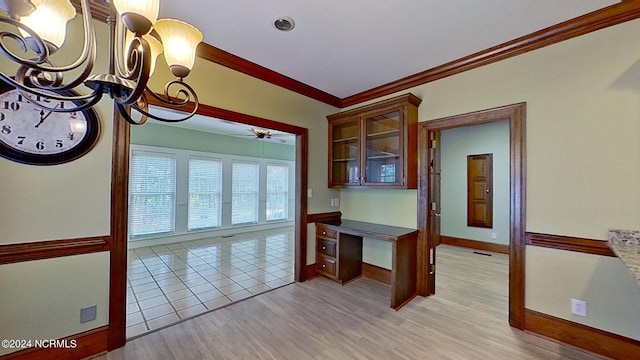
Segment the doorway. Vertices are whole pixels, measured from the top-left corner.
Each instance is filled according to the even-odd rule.
[[[295,135],[200,115],[196,115],[188,121],[175,124],[153,122],[131,128],[129,204],[126,337],[130,339],[291,283],[294,279],[294,203]],[[153,108],[153,113],[169,118],[175,114],[164,114],[165,109]]]
[[[108,346],[108,351],[125,345],[126,340],[127,266],[127,228],[129,165],[130,143],[130,125],[116,114],[114,118],[113,143],[111,226],[112,241],[110,251],[110,292]],[[307,197],[308,133],[307,129],[266,119],[201,104],[198,111],[200,115],[237,122],[262,128],[266,128],[293,134],[295,135],[295,180],[294,239],[295,245],[294,264],[294,281],[305,281],[305,276],[307,233],[306,221],[307,217]],[[161,104],[150,104],[160,106]]]
[[[440,134],[444,130],[508,120],[509,124],[509,235],[510,242],[509,251],[509,322],[512,327],[524,329],[524,266],[525,236],[525,102],[496,108],[419,123],[419,175],[420,181],[418,189],[418,225],[420,232],[418,243],[418,294],[427,296],[435,293],[436,271],[436,247],[439,241],[439,200],[440,190],[435,180],[439,176],[430,165],[437,160],[436,143],[433,142]]]

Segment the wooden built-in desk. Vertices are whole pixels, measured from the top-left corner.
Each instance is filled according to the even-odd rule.
[[[356,278],[362,276],[362,249],[363,237],[390,242],[392,246],[391,293],[390,307],[397,310],[416,296],[417,266],[417,246],[418,230],[350,220],[342,220],[338,223],[316,223],[316,269],[318,273],[343,284]]]

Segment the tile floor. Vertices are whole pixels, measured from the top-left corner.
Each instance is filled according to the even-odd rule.
[[[294,227],[283,228],[235,235],[231,237],[218,237],[128,250],[127,338],[131,338],[176,322],[229,304],[293,282],[294,278]]]

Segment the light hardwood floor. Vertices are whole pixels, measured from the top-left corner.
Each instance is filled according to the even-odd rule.
[[[389,308],[389,289],[387,285],[368,279],[359,279],[343,286],[321,277],[304,283],[294,283],[130,341],[126,346],[101,357],[106,360],[127,359],[404,359],[603,359],[598,356],[527,333],[509,327],[507,319],[507,256],[499,254],[488,256],[475,254],[471,250],[442,245],[438,247],[438,266],[437,295],[426,298],[418,297],[397,312]]]

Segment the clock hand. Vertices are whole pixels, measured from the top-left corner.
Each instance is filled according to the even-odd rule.
[[[45,110],[41,110],[40,115],[41,118],[40,119],[39,123],[34,126],[37,128],[44,122],[44,120],[47,118],[51,115],[53,111],[49,111],[45,116],[44,111]],[[57,109],[60,104],[58,104],[53,108],[56,109]]]

